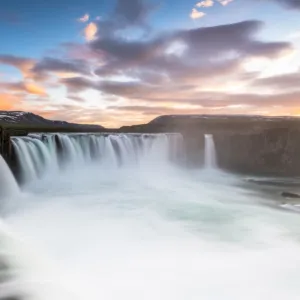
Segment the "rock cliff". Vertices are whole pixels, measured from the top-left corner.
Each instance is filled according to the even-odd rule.
[[[215,142],[218,159],[218,164],[220,168],[239,173],[258,175],[283,176],[300,176],[300,118],[278,117],[244,116],[209,116],[195,115],[193,116],[163,116],[158,118],[147,124],[122,128],[123,131],[148,132],[181,132],[184,138],[187,155],[187,165],[197,167],[203,165],[204,161],[204,134],[208,133],[213,134]]]

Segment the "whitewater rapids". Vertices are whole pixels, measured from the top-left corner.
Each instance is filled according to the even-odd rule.
[[[154,144],[145,146],[149,150],[139,163],[119,164],[107,164],[107,160],[116,161],[110,156],[100,162],[86,160],[86,163],[75,163],[79,156],[74,154],[74,160],[64,170],[54,171],[50,163],[48,175],[38,179],[30,169],[31,181],[23,185],[22,192],[11,193],[3,217],[2,236],[5,235],[5,255],[10,257],[16,279],[15,285],[10,285],[10,293],[15,288],[31,299],[43,300],[90,299],[116,300],[120,299],[141,300],[166,299],[179,300],[183,299],[226,300],[294,300],[299,299],[300,287],[298,280],[300,273],[300,215],[273,209],[265,205],[261,194],[241,187],[239,178],[216,170],[189,170],[168,160],[166,155],[169,151],[170,139],[160,138],[154,140]],[[24,141],[34,154],[34,146],[42,144],[33,139]],[[51,161],[52,144],[48,142],[49,156],[42,156]],[[127,139],[124,151],[131,151]],[[103,144],[104,149],[113,150]],[[24,146],[20,140],[15,142]]]

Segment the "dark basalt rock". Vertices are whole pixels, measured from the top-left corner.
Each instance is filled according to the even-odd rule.
[[[292,177],[295,176],[300,176],[300,118],[284,117],[242,116],[214,115],[173,115],[171,116],[162,116],[155,119],[148,124],[124,127],[120,129],[126,132],[144,132],[148,133],[165,132],[178,132],[183,135],[185,147],[187,154],[186,165],[193,167],[200,167],[204,161],[204,151],[205,147],[204,138],[204,134],[213,134],[216,147],[218,165],[222,169],[238,173],[252,175]]]
[[[20,167],[21,165],[20,158],[18,157],[14,147],[12,145],[10,156],[8,161],[7,161],[9,166],[17,181],[17,182],[21,183],[22,181],[21,169]]]
[[[277,179],[273,178],[269,179],[255,179],[249,178],[251,179],[246,179],[247,182],[252,183],[258,185],[268,186],[281,187],[298,187],[300,186],[300,182],[299,179],[290,178],[284,179],[283,178]]]
[[[295,193],[289,192],[283,192],[282,191],[281,196],[285,198],[300,199],[300,195]]]
[[[215,137],[216,150],[218,155],[218,160],[221,168],[241,173],[245,173],[259,175],[286,176],[299,176],[300,172],[300,130],[285,128],[272,128],[253,133],[242,133],[216,134]]]

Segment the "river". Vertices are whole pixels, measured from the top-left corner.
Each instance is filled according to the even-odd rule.
[[[3,192],[1,233],[2,247],[0,259],[8,261],[7,276],[0,287],[3,296],[17,295],[37,300],[96,299],[117,300],[121,299],[224,300],[298,300],[300,293],[299,277],[300,273],[300,218],[298,214],[271,207],[262,192],[248,188],[242,181],[242,177],[219,171],[215,165],[216,159],[206,155],[215,164],[206,164],[207,168],[197,169],[186,168],[183,163],[184,152],[178,136],[115,136],[111,137],[61,136],[62,153],[60,157],[53,148],[54,138],[50,135],[14,139],[16,149],[23,151],[22,182],[19,190],[3,161],[0,165],[5,174],[0,182]],[[91,139],[96,143],[86,146]]]

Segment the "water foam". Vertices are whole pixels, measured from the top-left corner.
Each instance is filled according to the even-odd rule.
[[[0,156],[0,201],[6,198],[10,197],[19,192],[19,189],[16,181],[10,169],[6,163],[1,155]]]
[[[148,152],[147,157],[153,163],[131,163],[111,166],[94,163],[78,163],[79,167],[75,168],[75,160],[63,171],[45,177],[34,184],[27,185],[19,207],[4,219],[8,226],[30,246],[35,254],[22,255],[21,261],[27,261],[28,272],[22,272],[23,277],[28,279],[28,291],[37,299],[45,300],[56,299],[166,299],[179,300],[183,299],[232,300],[298,299],[300,290],[297,279],[300,274],[300,245],[298,240],[300,224],[298,215],[271,209],[260,204],[260,194],[251,192],[240,186],[237,178],[216,171],[212,177],[204,171],[183,169],[171,163],[167,154],[171,144],[169,139],[162,139]]]

